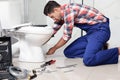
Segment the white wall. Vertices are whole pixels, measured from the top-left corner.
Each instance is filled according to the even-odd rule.
[[[0,14],[1,26],[4,28],[9,28],[13,26],[21,23],[22,17],[21,18],[22,14],[21,1],[19,0],[20,1],[14,0],[5,0],[3,1],[4,0],[0,1]]]
[[[0,1],[0,19],[1,27],[4,26],[6,26],[5,21],[6,21],[9,14],[8,13],[8,5],[9,5],[7,1]],[[4,9],[4,13],[3,11]],[[4,16],[5,15],[7,16]]]
[[[109,41],[110,47],[120,46],[120,40],[119,36],[120,30],[120,14],[119,16],[120,12],[120,8],[119,10],[120,2],[120,0],[108,0],[110,1],[106,0],[95,0],[95,7],[98,9],[108,17],[110,18],[110,23],[111,33],[111,37]]]
[[[0,0],[0,17],[1,25],[5,28],[10,28],[14,26],[18,25],[22,23],[30,22],[37,25],[42,24],[46,24],[47,22],[46,17],[43,13],[44,6],[46,2],[46,0]]]
[[[41,24],[47,24],[46,17],[43,13],[44,6],[46,2],[46,0],[28,0],[29,5],[28,3],[29,6],[28,11],[29,9],[28,15],[29,13],[29,21],[32,22],[32,23],[37,25],[38,23],[38,25]]]

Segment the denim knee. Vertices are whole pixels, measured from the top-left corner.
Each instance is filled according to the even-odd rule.
[[[64,50],[64,53],[65,57],[70,58],[75,58],[71,55],[72,54],[68,52],[70,51]]]
[[[97,64],[94,59],[94,57],[85,57],[87,58],[83,58],[83,62],[85,66],[97,66]]]

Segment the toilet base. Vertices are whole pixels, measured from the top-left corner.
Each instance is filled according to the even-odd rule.
[[[45,60],[45,58],[40,56],[39,57],[35,57],[35,56],[31,58],[29,58],[31,57],[27,58],[23,56],[19,56],[19,61],[26,62],[44,62]],[[21,52],[20,54],[22,54]]]
[[[43,51],[41,47],[33,46],[26,46],[25,48],[25,45],[21,45],[23,46],[20,46],[20,50],[19,61],[28,62],[41,62],[45,61],[45,57]]]

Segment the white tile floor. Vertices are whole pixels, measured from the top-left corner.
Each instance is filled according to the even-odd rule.
[[[53,65],[47,66],[46,70],[42,73],[39,73],[37,77],[34,79],[32,80],[120,80],[120,62],[117,64],[108,65],[104,65],[93,67],[88,67],[84,66],[83,61],[82,63],[82,59],[76,58],[78,59],[71,59],[65,58],[62,54],[61,56],[59,55],[52,55],[50,56],[46,56],[46,61],[48,61],[52,59],[56,60],[56,61]],[[17,60],[19,59],[15,58],[13,60],[15,66],[18,66],[25,69],[31,70],[35,68],[39,68],[41,64],[44,64],[42,63],[33,63],[21,62]],[[61,68],[61,69],[57,67],[64,67],[66,66],[70,66],[66,68]],[[23,80],[22,78],[21,80]],[[27,80],[26,78],[25,80]]]

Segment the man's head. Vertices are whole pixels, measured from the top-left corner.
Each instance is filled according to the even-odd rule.
[[[53,1],[49,1],[46,5],[44,9],[44,13],[45,15],[50,17],[51,18],[56,22],[59,22],[61,19],[61,11],[60,4],[56,3],[58,2]]]

